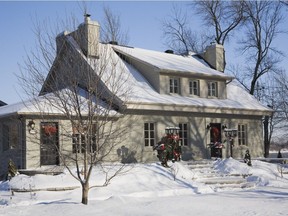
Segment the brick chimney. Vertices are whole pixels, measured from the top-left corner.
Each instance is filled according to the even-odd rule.
[[[88,57],[94,57],[98,58],[99,56],[98,50],[100,31],[100,26],[98,22],[96,21],[92,21],[89,14],[85,14],[84,17],[84,23],[80,24],[75,32],[72,33],[72,35],[79,45],[84,54]]]
[[[203,54],[203,58],[215,69],[219,71],[224,72],[226,62],[225,61],[225,57],[224,53],[225,51],[223,45],[214,43],[209,46],[207,46]]]

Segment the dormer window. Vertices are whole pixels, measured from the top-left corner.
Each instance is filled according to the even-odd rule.
[[[168,89],[170,89],[170,93],[180,94],[180,82],[179,78],[171,77],[170,78],[170,86],[169,84],[170,88]]]
[[[190,80],[189,83],[189,91],[190,95],[193,95],[200,96],[200,91],[199,80]]]
[[[209,83],[208,81],[208,96],[214,97],[218,97],[218,83],[214,81],[210,81]]]

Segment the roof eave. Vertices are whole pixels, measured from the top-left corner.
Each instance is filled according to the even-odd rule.
[[[179,75],[179,72],[184,75],[194,75],[198,77],[209,78],[209,79],[214,78],[212,79],[230,80],[228,81],[235,79],[235,77],[226,75],[224,76],[222,76],[214,74],[208,74],[202,73],[191,71],[183,71],[167,69],[158,69],[159,73],[162,74],[175,74]]]
[[[238,115],[257,116],[269,116],[274,112],[268,109],[267,110],[253,109],[235,108],[225,107],[212,107],[192,105],[170,104],[165,104],[148,102],[136,103],[131,102],[127,105],[127,109],[142,110],[164,111],[181,112],[185,113],[188,112],[200,113],[200,109],[202,114],[203,113],[223,114],[234,115]]]

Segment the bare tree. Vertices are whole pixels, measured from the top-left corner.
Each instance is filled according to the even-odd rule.
[[[218,1],[210,0],[208,1],[196,1],[190,4],[196,12],[196,14],[200,15],[207,29],[211,28],[213,29],[212,34],[208,34],[207,32],[199,37],[199,33],[197,34],[193,32],[189,26],[187,15],[180,10],[175,7],[173,9],[173,16],[169,20],[165,20],[162,25],[163,27],[163,32],[166,40],[166,44],[173,49],[179,52],[183,52],[194,51],[198,52],[203,51],[205,46],[211,42],[215,42],[224,45],[231,35],[235,29],[245,21],[243,14],[243,1]],[[224,63],[225,61],[225,52],[224,54]]]
[[[127,45],[129,41],[129,39],[128,32],[123,30],[121,26],[120,15],[118,14],[113,13],[109,7],[104,7],[104,19],[102,23],[101,32],[101,38],[103,42],[116,42],[119,44],[123,45]]]
[[[183,13],[183,11],[174,5],[172,10],[172,14],[168,19],[164,19],[162,22],[162,28],[163,36],[165,40],[165,43],[169,48],[178,53],[187,53],[190,51],[201,52],[204,48],[204,46],[207,42],[205,37],[203,36],[199,37],[199,35],[192,31],[192,30],[189,25],[188,18],[187,13]]]
[[[243,14],[243,1],[231,1],[209,0],[207,1],[196,1],[191,4],[194,8],[195,6],[196,13],[202,17],[202,19],[208,28],[212,27],[214,31],[213,36],[216,43],[224,45],[228,39],[233,30],[241,24],[245,20]]]
[[[274,142],[275,138],[274,134],[275,130],[279,136],[279,133],[281,137],[277,137],[277,141],[284,139],[282,135],[283,131],[287,131],[287,125],[286,123],[288,118],[287,111],[288,106],[287,105],[287,96],[288,92],[287,83],[287,73],[283,70],[275,74],[269,74],[265,80],[265,86],[261,90],[263,97],[261,97],[261,102],[266,104],[275,111],[270,117],[266,116],[267,125],[267,129],[266,127],[267,134],[265,133],[266,136],[265,151],[266,158],[269,154],[270,144],[272,140],[272,136],[274,136]]]
[[[125,170],[125,164],[112,164],[108,166],[102,165],[106,162],[112,162],[117,160],[116,148],[117,144],[124,140],[127,128],[131,123],[124,122],[125,104],[132,88],[126,85],[130,75],[125,72],[125,67],[112,49],[110,45],[100,44],[94,33],[88,36],[84,33],[97,29],[97,23],[93,21],[93,28],[83,32],[81,28],[85,28],[86,22],[90,18],[86,16],[85,23],[80,25],[76,31],[59,34],[56,39],[57,47],[55,43],[56,34],[51,33],[49,28],[38,25],[35,31],[38,42],[37,50],[28,54],[19,76],[20,83],[27,94],[34,99],[34,104],[44,120],[55,116],[55,110],[60,113],[65,122],[61,127],[61,135],[64,140],[63,145],[57,145],[53,146],[60,158],[60,164],[64,165],[75,179],[82,185],[82,204],[88,204],[88,192],[91,187],[105,186],[116,176]],[[90,179],[94,168],[101,170],[107,175],[104,181],[98,185],[94,183],[90,185]],[[41,125],[40,131],[42,130],[49,143],[53,138],[55,132],[55,125]],[[80,44],[87,44],[93,48],[91,52],[87,46],[87,50]],[[40,143],[39,138],[36,142]]]
[[[273,43],[280,32],[281,34],[280,24],[283,19],[281,11],[281,6],[280,2],[276,1],[245,1],[245,15],[247,18],[245,26],[245,33],[243,37],[240,42],[241,49],[246,58],[247,67],[243,70],[245,70],[242,75],[242,79],[239,79],[245,88],[253,95],[255,91],[257,82],[264,75],[270,72],[276,72],[280,69],[277,66],[280,61],[280,57],[282,54],[277,48],[273,47]],[[247,80],[250,80],[248,85]]]
[[[278,114],[278,116],[279,120],[283,121],[287,121],[288,119],[288,79],[287,72],[286,74],[283,70],[282,73],[277,74],[277,75],[275,78],[275,82],[277,83],[277,87],[275,89],[277,97],[271,98],[271,100],[276,100],[278,103],[278,105],[275,110]]]
[[[286,0],[282,0],[284,1],[279,1],[286,6],[288,6],[288,1]]]
[[[283,20],[281,8],[281,3],[278,1],[244,1],[244,14],[246,21],[244,27],[244,35],[240,42],[240,49],[245,56],[246,66],[242,69],[241,73],[235,75],[238,80],[247,90],[252,95],[258,96],[265,86],[265,95],[266,99],[270,97],[275,99],[275,91],[270,89],[274,89],[275,85],[271,85],[271,82],[267,81],[273,74],[277,74],[281,71],[277,64],[281,61],[282,52],[273,46],[273,43],[277,37],[282,31],[280,28],[280,24]],[[277,118],[273,115],[264,117],[264,156],[268,158],[271,138],[274,126],[276,123]],[[271,101],[270,99],[269,104],[274,110],[276,107],[276,101]],[[269,92],[271,95],[268,97]],[[267,75],[271,74],[271,76],[267,76]],[[264,85],[260,83],[266,83]]]

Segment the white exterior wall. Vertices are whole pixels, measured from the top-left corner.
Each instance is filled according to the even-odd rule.
[[[110,154],[107,160],[112,161],[116,161],[137,162],[144,162],[159,161],[156,156],[157,152],[153,150],[151,146],[146,147],[144,144],[144,123],[155,123],[156,129],[156,142],[160,141],[165,132],[166,126],[178,126],[179,123],[188,123],[188,145],[182,147],[182,160],[197,160],[205,158],[209,159],[211,155],[210,149],[208,145],[210,142],[210,131],[205,128],[209,123],[219,123],[228,127],[226,128],[238,128],[238,124],[243,124],[247,125],[248,137],[248,146],[239,146],[237,136],[234,142],[233,153],[233,157],[239,159],[243,158],[246,150],[249,149],[252,157],[263,157],[264,153],[262,123],[261,118],[257,119],[231,119],[226,117],[220,118],[205,117],[194,114],[188,114],[185,116],[173,116],[171,112],[161,113],[151,113],[152,112],[139,115],[128,115],[118,120],[114,127],[126,128],[124,133],[118,137],[117,145]],[[68,135],[72,134],[72,128],[69,121],[53,119],[40,120],[34,119],[35,125],[35,129],[36,133],[29,133],[27,126],[25,130],[26,142],[26,157],[21,157],[21,152],[25,147],[20,145],[20,138],[18,149],[11,149],[3,152],[2,135],[0,139],[1,174],[7,170],[6,164],[9,157],[13,158],[18,167],[29,169],[38,168],[40,165],[40,122],[58,122],[59,130],[59,148],[65,153],[70,152],[72,155],[72,140]],[[230,150],[229,145],[226,141],[222,154],[224,158],[230,156]],[[31,119],[27,119],[24,123],[26,127]],[[226,138],[222,129],[222,142]],[[123,155],[123,150],[126,150],[125,159]],[[24,163],[21,161],[26,158]],[[62,160],[59,165],[63,164]],[[25,165],[26,163],[26,167],[20,167]],[[0,123],[0,129],[2,129]],[[20,137],[20,129],[19,134]]]
[[[131,128],[132,129],[127,140],[119,145],[123,145],[131,151],[136,151],[136,159],[138,162],[157,161],[156,151],[153,152],[152,147],[144,147],[144,123],[148,122],[156,124],[156,142],[160,140],[165,133],[165,128],[168,126],[178,126],[179,123],[188,123],[188,146],[182,146],[183,156],[182,154],[183,159],[190,160],[190,159],[197,160],[205,158],[210,158],[210,150],[208,145],[210,142],[210,131],[206,129],[207,124],[212,123],[219,123],[228,127],[234,128],[238,129],[238,124],[247,124],[248,138],[248,146],[239,146],[237,137],[235,138],[233,150],[233,157],[239,159],[243,158],[247,148],[249,149],[252,157],[263,157],[263,141],[262,130],[258,130],[257,128],[262,128],[261,124],[261,120],[251,120],[247,119],[243,120],[239,119],[215,118],[197,117],[192,115],[190,116],[172,116],[150,115],[140,115],[136,116],[133,116],[131,120],[132,123]],[[225,142],[225,149],[222,150],[223,157],[229,156],[230,154],[229,144]],[[222,141],[225,140],[224,130],[222,130]],[[131,118],[127,116],[126,118]]]

